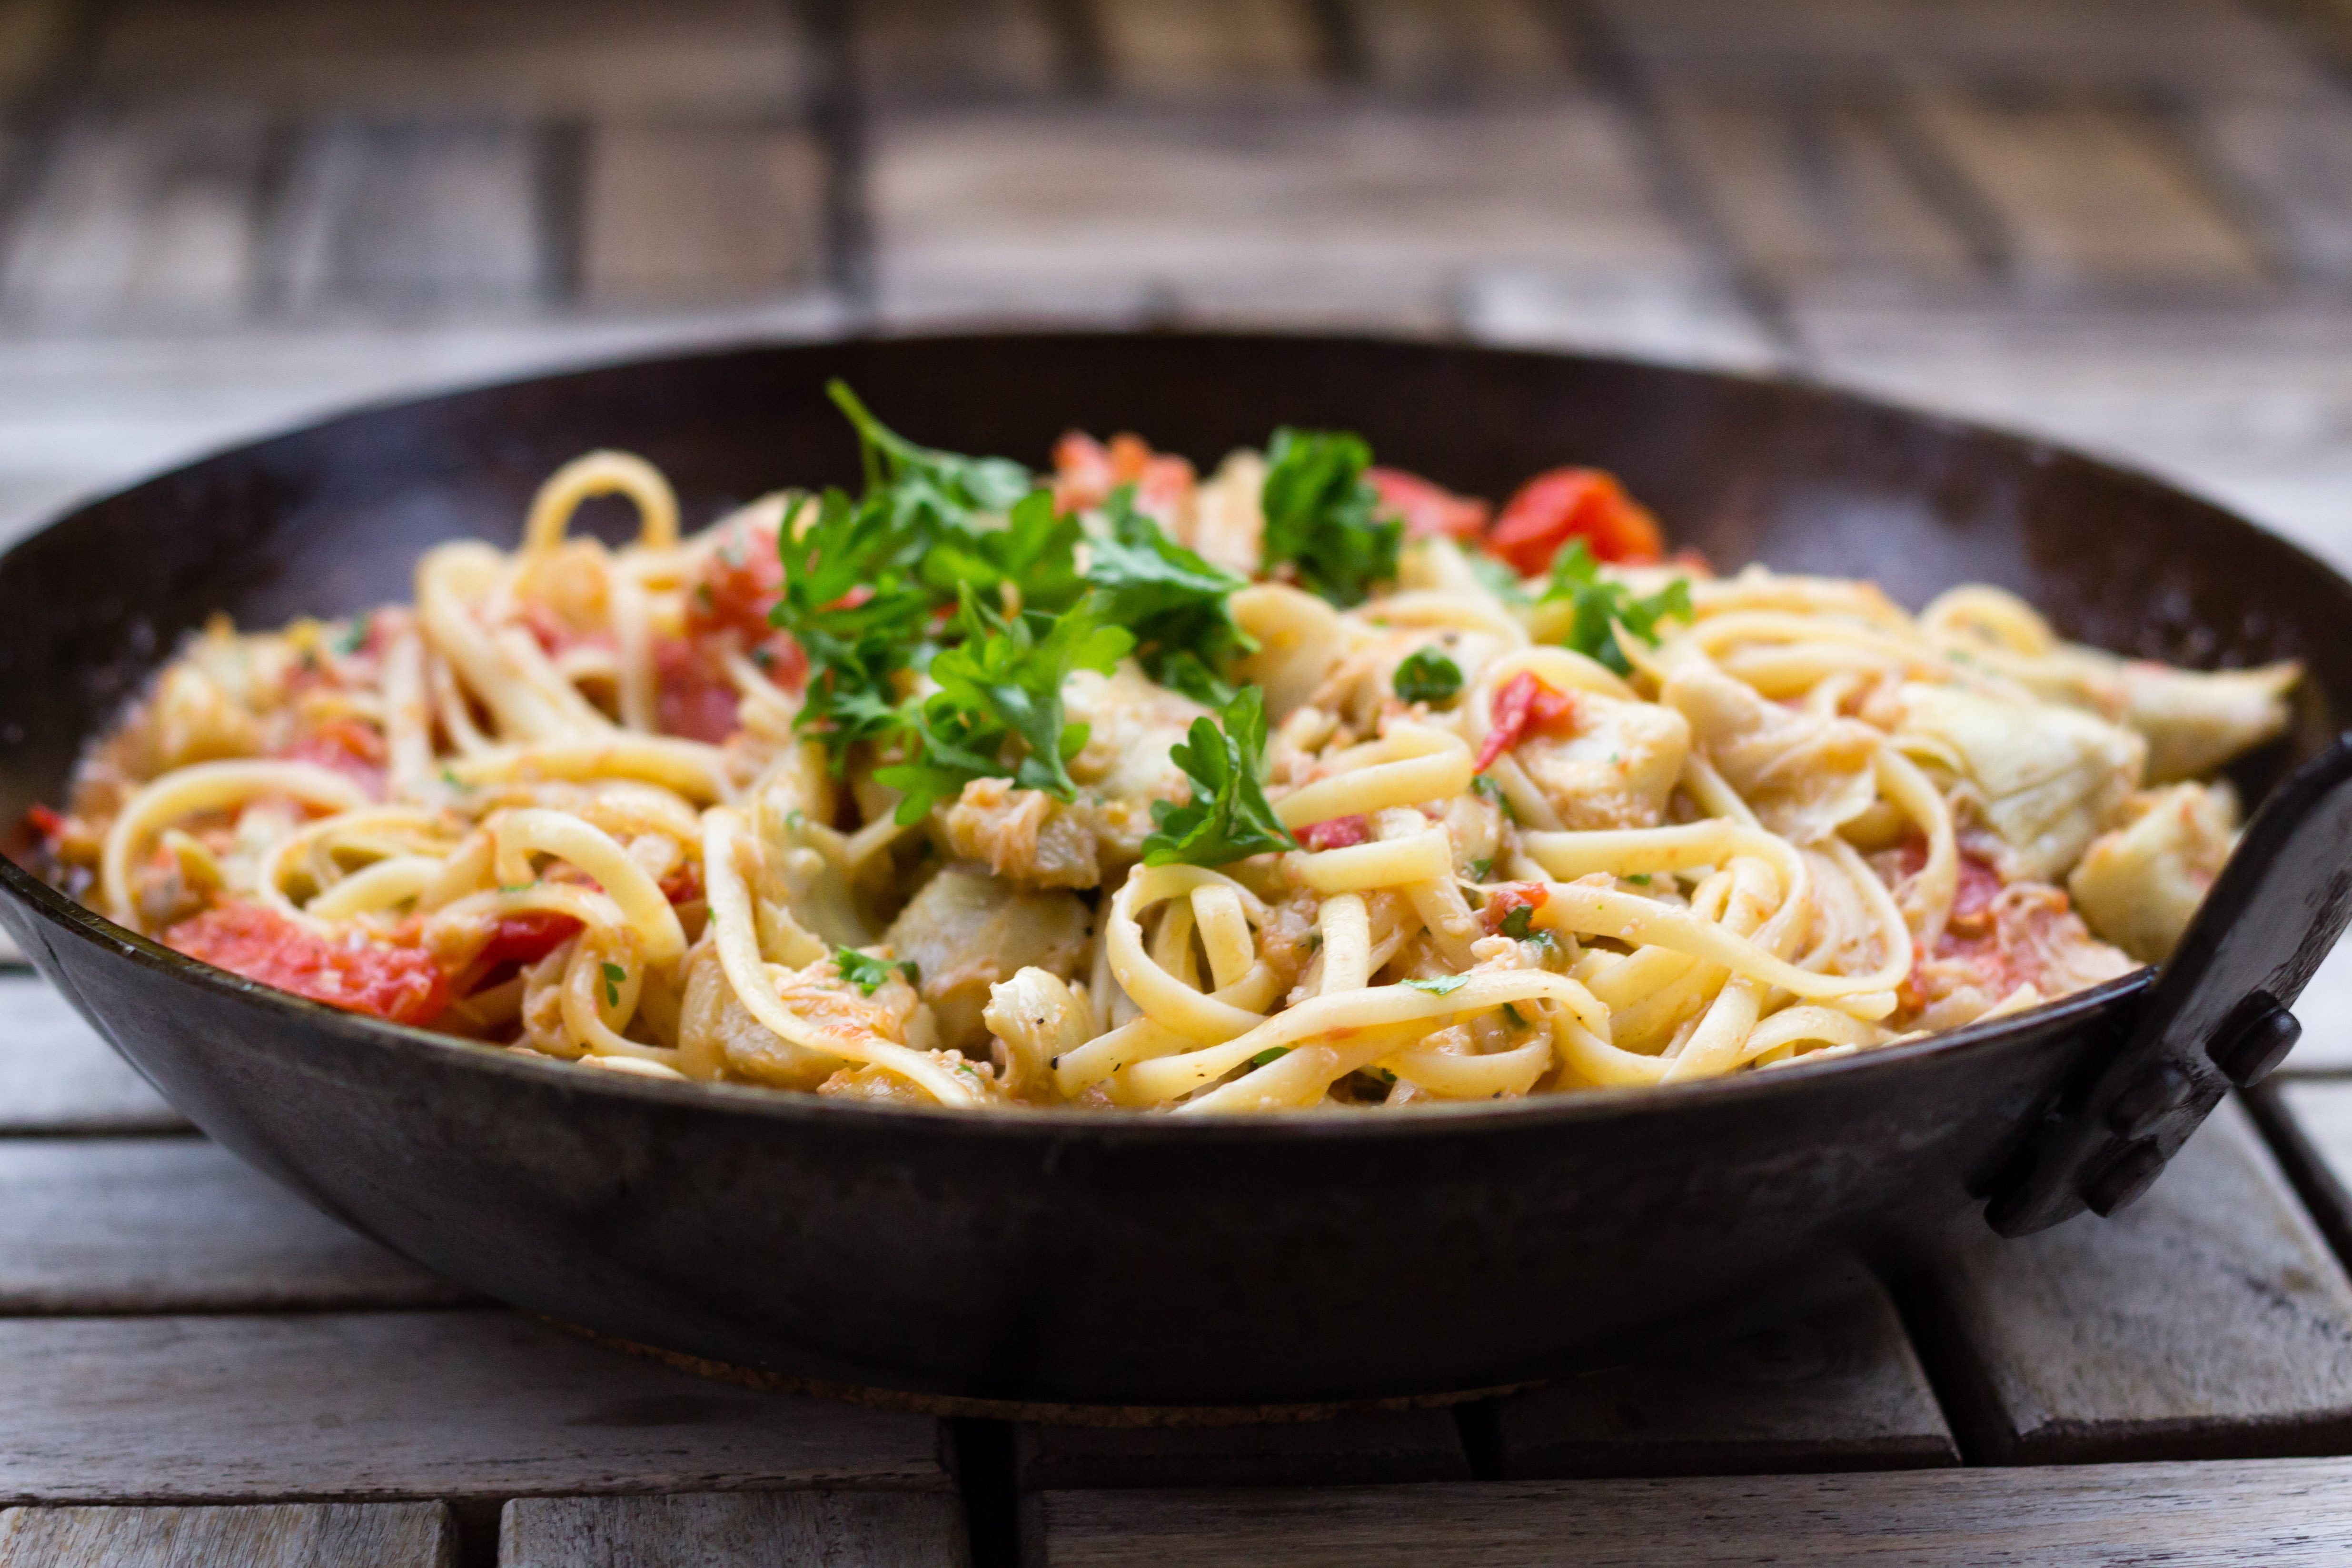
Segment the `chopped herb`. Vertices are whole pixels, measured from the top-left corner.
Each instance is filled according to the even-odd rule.
[[[1132,485],[1115,489],[1104,510],[1112,528],[1111,537],[1091,541],[1086,577],[1104,597],[1108,620],[1133,631],[1143,668],[1154,680],[1213,708],[1222,708],[1234,694],[1221,674],[1233,658],[1255,650],[1257,644],[1231,619],[1229,596],[1247,582],[1167,538],[1151,517],[1134,510]]]
[[[1262,690],[1253,686],[1240,690],[1222,711],[1223,728],[1202,717],[1192,724],[1188,742],[1172,746],[1170,754],[1192,783],[1190,800],[1181,807],[1165,801],[1153,802],[1154,830],[1142,844],[1147,867],[1180,863],[1216,868],[1259,853],[1300,847],[1265,799],[1263,787],[1265,726]]]
[[[775,657],[772,650],[762,645],[754,647],[748,655],[751,661],[755,667],[764,672],[772,667]]]
[[[499,884],[497,889],[500,894],[512,894],[529,891],[538,884],[534,881],[510,885]]]
[[[932,531],[943,526],[967,529],[984,517],[1003,516],[1037,487],[1025,467],[1008,458],[971,457],[917,445],[882,425],[842,381],[835,380],[827,384],[826,393],[857,431],[868,494],[885,494],[893,521],[900,526]]]
[[[1422,979],[1410,979],[1403,982],[1405,985],[1433,994],[1443,996],[1450,994],[1467,983],[1469,977],[1465,974],[1457,973]]]
[[[1077,573],[1075,551],[1082,531],[1076,516],[1056,514],[1050,489],[1034,489],[1013,504],[1004,527],[943,534],[921,560],[921,580],[941,594],[954,594],[963,584],[995,597],[1009,585],[1023,609],[1053,612],[1067,608],[1084,594],[1087,584]]]
[[[1344,433],[1317,433],[1282,427],[1276,430],[1267,448],[1269,469],[1260,496],[1264,516],[1263,559],[1266,570],[1286,563],[1294,567],[1302,584],[1341,608],[1364,602],[1374,584],[1395,578],[1402,534],[1402,521],[1376,519],[1379,493],[1366,476],[1372,454],[1360,437]]]
[[[1279,1046],[1270,1047],[1253,1056],[1249,1060],[1249,1065],[1255,1068],[1266,1066],[1289,1053],[1291,1047]]]
[[[1528,1026],[1528,1021],[1512,1004],[1503,1004],[1501,1009],[1512,1027],[1523,1029]]]
[[[1491,879],[1495,861],[1490,858],[1482,858],[1472,862],[1469,868],[1473,881],[1483,882]]]
[[[627,972],[622,965],[609,962],[601,963],[600,971],[604,983],[607,1005],[616,1007],[620,1005],[619,986],[627,980]]]
[[[803,809],[795,807],[788,811],[784,818],[784,826],[788,830],[798,831],[805,827],[808,819]]]
[[[1322,933],[1318,930],[1308,932],[1305,942],[1305,950],[1310,953],[1318,951],[1323,942]]]
[[[911,985],[919,981],[919,967],[911,961],[894,962],[878,959],[847,947],[835,947],[832,957],[843,979],[857,986],[862,994],[870,996],[896,974],[902,974]]]
[[[1495,805],[1507,821],[1517,822],[1517,818],[1505,791],[1497,780],[1484,773],[1474,776],[1471,786],[1476,794]]]
[[[933,618],[933,595],[909,571],[921,544],[898,527],[887,501],[854,502],[840,490],[828,490],[814,502],[803,499],[779,534],[785,582],[770,622],[791,634],[809,658],[810,670],[804,702],[794,726],[822,738],[838,773],[849,748],[860,741],[877,740],[902,728],[894,679]]]
[[[365,647],[370,636],[372,616],[361,616],[352,620],[341,637],[334,641],[333,647],[337,653],[346,657],[356,655]]]
[[[940,689],[913,710],[908,721],[919,749],[904,763],[875,770],[876,781],[903,792],[896,820],[904,826],[922,819],[937,799],[956,796],[973,778],[1007,777],[1021,788],[1039,789],[1066,802],[1076,795],[1066,765],[1087,742],[1088,725],[1065,723],[1061,689],[1073,671],[1082,668],[1107,673],[1133,645],[1125,629],[1103,624],[1100,604],[1093,597],[1058,616],[1026,611],[1005,618],[988,609],[966,585],[955,626],[964,640],[933,657],[928,673]]]
[[[1664,618],[1689,619],[1692,613],[1688,581],[1678,577],[1653,595],[1637,598],[1623,584],[1601,577],[1598,564],[1583,540],[1576,539],[1555,558],[1541,602],[1547,605],[1565,600],[1572,604],[1572,620],[1565,641],[1567,647],[1592,658],[1622,676],[1632,674],[1632,667],[1617,641],[1614,626],[1620,623],[1629,633],[1654,645],[1656,625]]]
[[[1557,950],[1558,944],[1555,934],[1549,930],[1535,930],[1526,940],[1535,945]]]
[[[1398,699],[1407,702],[1444,703],[1453,699],[1461,689],[1463,679],[1461,669],[1452,659],[1433,646],[1425,646],[1413,652],[1398,667],[1392,685]]]
[[[1623,879],[1643,886],[1649,886],[1653,880],[1653,874],[1643,873],[1638,874],[1630,874]]]
[[[1398,1081],[1396,1074],[1389,1069],[1381,1068],[1374,1068],[1373,1070],[1383,1084],[1391,1086]]]
[[[1522,903],[1511,909],[1501,921],[1499,929],[1502,934],[1521,941],[1529,940],[1531,932],[1532,906]]]
[[[462,789],[464,785],[452,768],[444,764],[439,770],[440,776],[445,784],[453,788]]]

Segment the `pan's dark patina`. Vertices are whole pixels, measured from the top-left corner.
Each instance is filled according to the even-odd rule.
[[[2075,637],[2203,667],[2296,656],[2310,666],[2291,734],[2241,768],[2240,784],[2270,803],[2160,986],[2136,975],[2020,1017],[1867,1056],[1695,1086],[1391,1116],[1280,1116],[1209,1124],[1143,1116],[924,1113],[592,1074],[355,1018],[199,966],[121,931],[5,863],[0,920],[91,1021],[203,1129],[349,1223],[460,1281],[608,1334],[791,1376],[962,1397],[1079,1404],[1263,1405],[1433,1394],[1551,1374],[1626,1329],[1933,1247],[1984,1221],[2013,1234],[2136,1196],[2224,1089],[2265,1071],[2294,1037],[2285,1012],[2352,907],[2352,752],[2334,743],[2352,707],[2352,585],[2292,547],[2162,484],[2045,447],[1813,389],[1585,358],[1356,340],[1171,335],[974,337],[754,349],[593,371],[362,413],[210,459],[79,510],[0,560],[0,813],[58,798],[77,747],[184,633],[218,608],[252,626],[405,597],[416,552],[460,533],[510,542],[537,480],[586,447],[625,446],[664,467],[698,518],[784,482],[853,477],[856,448],[821,387],[840,374],[898,426],[935,444],[1039,459],[1064,428],[1135,429],[1203,463],[1284,422],[1362,430],[1386,460],[1487,496],[1566,459],[1608,466],[1713,560],[1873,577],[1908,603],[1969,578],[2020,590]]]

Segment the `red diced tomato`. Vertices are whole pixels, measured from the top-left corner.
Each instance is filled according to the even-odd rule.
[[[1460,496],[1418,476],[1398,469],[1375,467],[1365,472],[1380,495],[1381,514],[1403,521],[1408,537],[1445,537],[1466,542],[1477,539],[1486,528],[1491,508],[1484,500]]]
[[[1543,882],[1513,882],[1487,890],[1485,903],[1480,911],[1483,922],[1489,934],[1497,933],[1515,910],[1524,908],[1531,910],[1542,908],[1549,900],[1549,887]]]
[[[501,917],[477,959],[477,965],[486,973],[506,963],[530,964],[541,960],[581,929],[581,922],[570,916],[545,910],[532,910]]]
[[[1531,478],[1509,500],[1486,539],[1487,551],[1511,563],[1525,577],[1547,573],[1557,552],[1572,539],[1583,539],[1597,561],[1622,563],[1651,563],[1664,557],[1664,540],[1654,518],[1629,496],[1613,475],[1594,468],[1562,468]]]
[[[252,902],[231,900],[166,930],[164,943],[187,955],[267,985],[343,1009],[411,1025],[427,1024],[443,1011],[450,998],[447,976],[420,950],[358,938],[339,941],[312,931]]]
[[[1368,819],[1363,816],[1358,815],[1326,820],[1309,825],[1299,830],[1296,836],[1304,848],[1316,851],[1349,847],[1366,842],[1370,837]]]
[[[1579,709],[1573,693],[1559,693],[1543,683],[1530,671],[1523,671],[1507,681],[1494,700],[1489,730],[1475,762],[1475,771],[1483,772],[1502,753],[1515,748],[1528,731],[1544,732],[1573,728]]]
[[[66,818],[55,810],[44,805],[37,803],[27,807],[25,815],[26,823],[45,843],[53,846],[63,837],[67,827]]]
[[[664,733],[715,743],[724,742],[737,728],[740,697],[715,654],[705,647],[680,638],[660,637],[653,645],[656,677],[656,723]]]
[[[1193,488],[1196,475],[1190,461],[1177,455],[1158,453],[1139,436],[1128,432],[1114,436],[1107,447],[1081,431],[1066,433],[1054,450],[1055,510],[1067,512],[1101,507],[1119,486],[1134,485],[1137,509],[1163,521],[1171,518]]]
[[[373,798],[382,799],[384,795],[388,749],[383,735],[372,726],[352,718],[332,718],[288,747],[284,754],[288,759],[318,763],[355,781]]]
[[[700,864],[691,861],[682,861],[661,879],[658,886],[666,900],[674,906],[697,901],[705,896]]]
[[[740,632],[747,644],[754,644],[770,635],[769,615],[782,595],[783,569],[773,542],[762,536],[740,532],[706,555],[698,581],[687,597],[686,625],[688,636],[698,637],[724,628]]]

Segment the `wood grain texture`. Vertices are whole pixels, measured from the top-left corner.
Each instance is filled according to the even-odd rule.
[[[1015,1483],[1023,1492],[1070,1489],[1335,1485],[1470,1479],[1472,1471],[1452,1409],[1432,1408],[1353,1415],[1325,1421],[1238,1426],[1086,1428],[1020,1424],[1013,1434]]]
[[[2352,1258],[2352,1078],[2289,1078],[2273,1079],[2250,1097],[2251,1104],[2281,1162],[2339,1259]]]
[[[581,290],[593,303],[667,303],[735,300],[808,287],[823,266],[824,159],[810,133],[791,126],[608,123],[592,129],[586,147],[579,263]]]
[[[870,162],[881,309],[892,320],[983,310],[1178,315],[1444,323],[1468,275],[1510,266],[1619,276],[1687,272],[1690,249],[1649,196],[1629,131],[1605,104],[1580,97],[1536,107],[1385,113],[1171,115],[1090,108],[896,119],[878,125]]]
[[[1935,1395],[1886,1294],[1874,1287],[1866,1293],[1769,1330],[1679,1357],[1647,1360],[1559,1382],[1496,1401],[1481,1413],[1490,1423],[1500,1475],[1508,1478],[1718,1474],[1877,1469],[1958,1464],[1959,1456]]]
[[[2085,100],[1933,90],[1919,95],[1915,110],[1928,134],[1997,215],[2005,235],[2006,263],[2020,285],[2042,289],[2254,287],[2269,277],[2266,261],[2148,119],[2121,106]]]
[[[622,0],[514,0],[488,6],[464,0],[412,0],[401,5],[315,4],[308,0],[129,0],[110,8],[93,67],[94,85],[110,94],[241,99],[310,111],[488,111],[504,114],[773,111],[800,105],[812,74],[811,52],[795,7],[781,0],[676,0],[654,8]]]
[[[1048,0],[865,0],[853,10],[853,44],[862,88],[870,99],[898,104],[918,105],[1040,96],[1066,84],[1071,48],[1055,26]]]
[[[2067,1568],[2112,1568],[2158,1563],[2221,1568],[2340,1563],[2352,1550],[2352,1459],[1957,1469],[1844,1476],[1533,1482],[1400,1488],[1050,1493],[1042,1498],[1043,1561],[1052,1568],[1224,1568],[1243,1562],[1290,1568],[1375,1564],[1452,1568],[1503,1563],[1577,1564],[1577,1568],[1749,1568],[1761,1563],[1802,1563],[1816,1568],[2066,1563]]]
[[[2089,1215],[2036,1237],[1976,1247],[1938,1272],[1925,1294],[1923,1350],[1972,1458],[2025,1464],[2335,1452],[2352,1441],[2352,1286],[2240,1106],[2225,1101],[2142,1201],[2108,1222]]]
[[[425,1501],[368,1505],[279,1504],[271,1506],[26,1509],[0,1510],[0,1563],[8,1568],[456,1568],[457,1529],[446,1503]]]
[[[0,1313],[118,1313],[420,1306],[464,1302],[473,1296],[362,1238],[289,1194],[215,1143],[196,1138],[85,1139],[0,1140]]]
[[[971,1561],[962,1505],[953,1495],[898,1495],[814,1491],[522,1500],[507,1504],[501,1516],[498,1568],[667,1568],[689,1563],[696,1568],[768,1568],[779,1564],[823,1564],[824,1568],[967,1568]]]
[[[32,974],[0,974],[0,1134],[25,1132],[163,1131],[185,1129],[187,1123],[54,991]]]
[[[0,1363],[11,1367],[10,1398],[0,1402],[0,1502],[71,1502],[434,1498],[457,1500],[592,1492],[652,1492],[821,1486],[943,1491],[949,1484],[931,1419],[740,1389],[604,1350],[563,1331],[508,1311],[482,1310],[314,1316],[18,1320],[0,1322]]]
[[[27,208],[10,229],[5,261],[0,261],[0,314],[45,326],[108,324],[142,318],[182,323],[215,324],[236,320],[251,307],[258,281],[257,226],[265,124],[254,111],[228,109],[144,111],[80,118],[68,124],[51,149]]]
[[[553,264],[544,250],[539,196],[538,145],[524,127],[497,117],[468,121],[341,118],[326,122],[303,138],[296,152],[272,241],[269,290],[273,304],[298,311],[356,305],[519,307],[536,301],[551,285]]]
[[[1364,78],[1384,91],[1412,95],[1485,97],[1539,90],[1566,85],[1574,68],[1570,41],[1559,26],[1558,16],[1535,0],[1349,0],[1345,11],[1359,47]]]
[[[1832,279],[1897,282],[1915,288],[1950,288],[1979,281],[1983,275],[1967,234],[1936,201],[1906,160],[1898,121],[1884,102],[1857,98],[1841,101],[1766,89],[1669,87],[1659,93],[1664,128],[1741,261],[1785,288]]]
[[[1142,98],[1173,98],[1297,91],[1318,85],[1326,64],[1325,41],[1307,0],[1089,0],[1095,29],[1102,43],[1108,79],[1116,91]]]
[[[2290,268],[2304,279],[2330,284],[2352,280],[2352,105],[2336,92],[2315,92],[2284,97],[2210,98],[2196,103],[2190,112],[2206,154],[2255,200]]]

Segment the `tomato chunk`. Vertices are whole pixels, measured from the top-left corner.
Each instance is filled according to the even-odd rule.
[[[1370,837],[1369,824],[1365,816],[1358,815],[1326,820],[1309,825],[1299,830],[1296,837],[1305,848],[1314,851],[1349,847],[1366,842]]]
[[[1466,542],[1476,540],[1486,531],[1491,509],[1486,500],[1457,495],[1423,478],[1402,470],[1376,467],[1368,469],[1365,476],[1379,492],[1381,514],[1403,521],[1408,537],[1445,537]]]
[[[477,963],[486,973],[507,963],[529,964],[537,963],[581,929],[581,922],[570,916],[545,910],[532,910],[501,917],[478,957]]]
[[[382,799],[385,793],[388,748],[383,735],[372,726],[351,718],[335,718],[287,747],[286,757],[318,763],[353,780],[373,798]]]
[[[1502,753],[1514,748],[1529,730],[1539,732],[1573,727],[1578,710],[1574,694],[1557,692],[1540,681],[1531,671],[1522,671],[1504,685],[1494,700],[1489,730],[1475,762],[1475,771],[1483,773]]]
[[[347,1010],[411,1025],[426,1024],[443,1011],[450,998],[446,974],[423,952],[357,937],[339,941],[310,931],[253,902],[231,900],[170,928],[163,934],[165,944],[187,955],[269,986]]]
[[[1557,552],[1572,539],[1583,539],[1597,561],[1622,563],[1651,563],[1664,558],[1664,540],[1654,518],[1629,496],[1613,475],[1596,469],[1562,467],[1528,479],[1509,500],[1486,538],[1486,549],[1528,577],[1547,573]]]
[[[737,729],[740,698],[716,653],[704,645],[678,638],[658,637],[654,646],[656,683],[656,723],[663,733],[714,743],[723,742]]]
[[[1501,931],[1514,912],[1518,909],[1536,910],[1542,908],[1549,900],[1549,887],[1540,881],[1510,883],[1488,890],[1480,913],[1483,923],[1489,935]],[[1523,925],[1509,934],[1519,934],[1528,929]]]
[[[1101,507],[1121,485],[1134,485],[1136,509],[1166,523],[1195,487],[1195,472],[1190,461],[1177,455],[1158,453],[1140,437],[1129,432],[1114,436],[1107,447],[1084,432],[1067,432],[1055,447],[1055,504],[1058,511],[1067,512]]]

